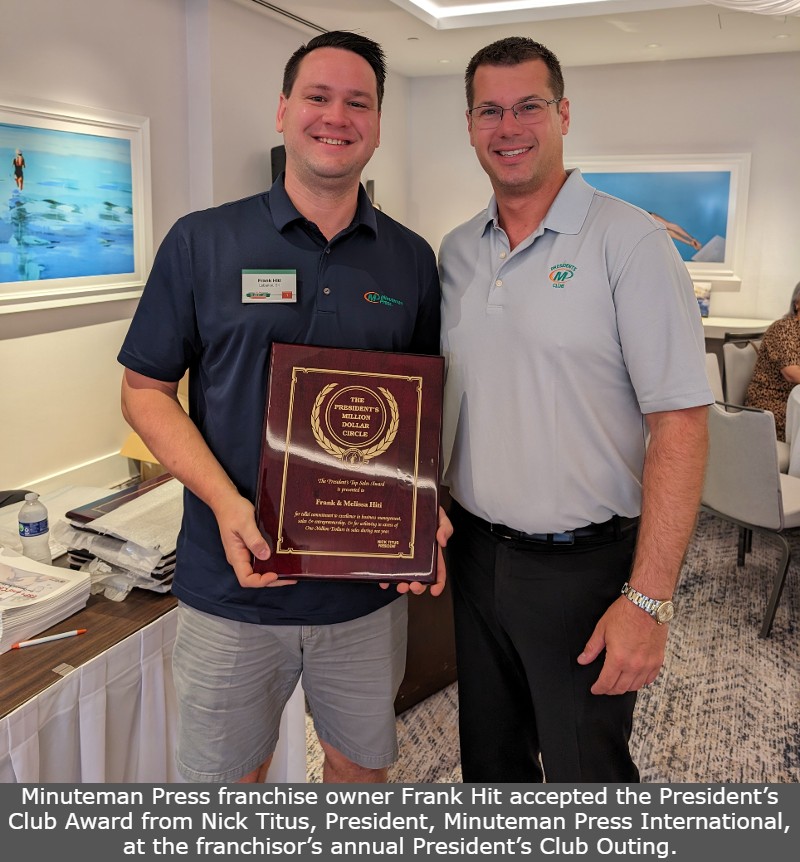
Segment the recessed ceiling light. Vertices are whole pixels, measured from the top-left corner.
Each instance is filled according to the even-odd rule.
[[[451,60],[443,58],[438,61],[441,64],[449,64]]]
[[[647,48],[652,49],[660,48],[662,44],[658,43],[650,43],[646,45]]]
[[[556,5],[570,5],[570,0],[490,0],[490,2],[477,2],[473,0],[460,4],[451,0],[397,0],[393,0],[397,5],[414,7],[437,20],[466,16],[478,16],[493,15],[512,12],[524,12],[533,9],[544,8]],[[590,3],[603,2],[605,0],[583,0]]]
[[[782,34],[778,34],[774,37],[777,39],[785,39],[790,38],[790,34],[784,33],[780,33]]]

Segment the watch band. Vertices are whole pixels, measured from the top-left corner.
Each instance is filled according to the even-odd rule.
[[[674,606],[671,600],[659,600],[649,597],[632,587],[626,581],[621,590],[621,594],[638,607],[647,613],[660,625],[671,620],[674,615]]]

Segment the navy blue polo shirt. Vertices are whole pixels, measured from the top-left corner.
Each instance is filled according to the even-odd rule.
[[[268,192],[183,217],[173,226],[158,250],[152,270],[118,358],[125,367],[158,380],[177,381],[189,370],[189,414],[243,497],[255,501],[271,342],[432,354],[439,353],[440,293],[435,255],[425,240],[373,207],[362,187],[353,223],[330,242],[294,208],[280,177]],[[242,589],[225,558],[214,514],[187,489],[172,593],[200,611],[247,622],[277,624],[328,624],[364,616],[398,597],[395,589],[383,590],[376,584],[306,581],[278,589]],[[296,271],[296,302],[257,304],[243,303],[242,270]]]

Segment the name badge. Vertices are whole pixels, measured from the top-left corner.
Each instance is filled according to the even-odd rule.
[[[251,304],[296,302],[297,295],[296,276],[296,270],[279,270],[265,269],[263,270],[242,270],[242,302]]]

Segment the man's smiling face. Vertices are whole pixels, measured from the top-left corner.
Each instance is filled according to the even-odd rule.
[[[541,122],[531,125],[520,124],[512,110],[505,110],[498,126],[488,129],[479,129],[468,113],[470,141],[483,168],[489,176],[495,191],[513,195],[536,191],[555,175],[563,174],[563,137],[569,129],[569,104],[566,98],[547,107],[548,114]],[[554,98],[549,78],[549,70],[542,60],[534,59],[511,66],[480,65],[475,72],[473,84],[473,108],[483,105],[511,106],[528,99],[536,98],[550,100]]]
[[[357,182],[380,141],[380,117],[375,73],[367,61],[351,51],[327,47],[314,50],[303,58],[290,94],[281,94],[276,123],[277,130],[283,133],[287,160],[287,173],[292,172],[310,189],[321,182],[326,185]]]

